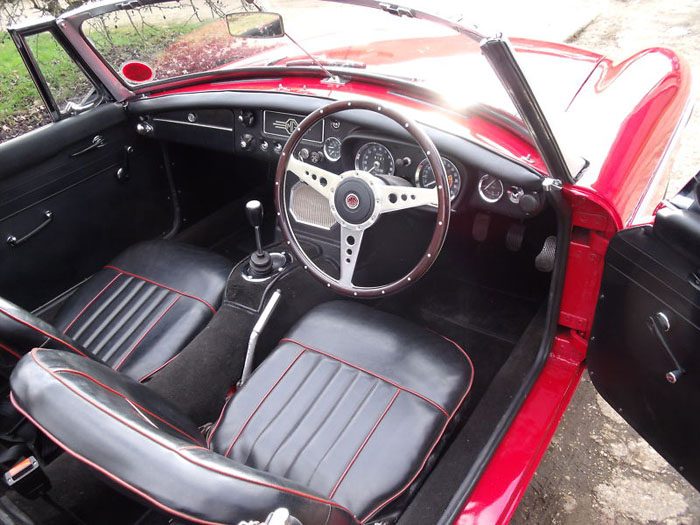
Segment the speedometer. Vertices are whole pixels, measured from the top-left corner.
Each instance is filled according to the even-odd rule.
[[[418,165],[415,176],[415,185],[425,188],[432,188],[436,186],[436,179],[432,168],[427,158],[426,158]],[[443,157],[442,159],[448,180],[450,192],[450,196],[453,201],[456,198],[460,191],[462,183],[460,172],[453,162]]]
[[[355,158],[355,169],[368,172],[374,175],[393,175],[395,167],[393,157],[389,150],[382,144],[375,142],[370,142],[363,145],[358,151]]]

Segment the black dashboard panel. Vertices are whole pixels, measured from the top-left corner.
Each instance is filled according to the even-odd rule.
[[[167,96],[133,102],[128,111],[152,126],[148,133],[155,138],[213,148],[276,163],[287,138],[305,115],[327,103],[326,99],[281,93],[227,92],[209,92]],[[541,190],[541,177],[536,173],[472,142],[440,130],[425,126],[442,157],[453,163],[461,180],[458,194],[453,199],[453,211],[480,210],[519,219],[535,216],[543,210],[545,200]],[[328,118],[308,132],[295,151],[295,155],[305,161],[337,173],[354,169],[358,152],[368,143],[376,143],[384,147],[392,156],[393,174],[406,184],[420,184],[416,170],[425,156],[403,128],[383,115],[360,110],[349,110]],[[340,158],[334,158],[339,142]],[[383,151],[378,146],[372,152]]]

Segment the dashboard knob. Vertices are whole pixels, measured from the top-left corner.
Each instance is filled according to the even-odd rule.
[[[136,126],[136,130],[138,134],[144,135],[148,135],[152,133],[153,133],[154,129],[152,125],[146,122],[139,122]]]
[[[396,165],[397,167],[401,167],[406,166],[406,167],[410,166],[412,161],[409,157],[403,157],[405,158],[400,158],[396,160]]]
[[[278,142],[275,142],[273,148],[273,150],[276,154],[280,154],[283,148],[282,144]]]
[[[309,150],[307,148],[303,148],[299,151],[298,156],[301,160],[305,160],[309,158],[310,154]]]
[[[260,147],[259,145],[261,151],[267,151],[269,148],[269,144],[266,140],[262,140],[260,143]]]
[[[245,134],[241,136],[239,144],[242,150],[250,150],[253,146],[254,141],[254,137],[249,134]]]
[[[252,127],[255,122],[255,116],[253,112],[249,111],[243,111],[238,117],[238,121],[246,127]]]
[[[323,153],[316,151],[315,151],[311,153],[311,157],[310,159],[313,164],[316,164],[320,162],[323,157]]]
[[[535,194],[530,193],[526,193],[520,197],[518,204],[521,210],[526,213],[532,213],[536,211],[540,206],[540,202],[538,198]]]

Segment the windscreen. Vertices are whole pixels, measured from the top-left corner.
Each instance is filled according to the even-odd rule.
[[[82,25],[82,30],[102,56],[127,84],[138,85],[125,77],[122,71],[124,65],[135,61],[147,64],[154,73],[141,85],[205,72],[245,67],[299,66],[315,67],[313,62],[292,39],[330,69],[394,77],[436,91],[453,107],[461,109],[479,101],[515,114],[506,93],[483,56],[475,40],[452,29],[432,22],[391,14],[381,10],[340,3],[309,0],[257,0],[263,11],[280,13],[286,35],[279,38],[253,38],[239,35],[245,30],[235,24],[251,22],[247,17],[226,17],[234,13],[258,11],[245,0],[183,0],[141,6],[133,9],[114,11],[88,19]]]

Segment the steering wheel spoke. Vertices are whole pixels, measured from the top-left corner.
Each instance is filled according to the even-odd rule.
[[[290,155],[288,163],[287,169],[323,196],[330,199],[334,190],[341,180],[339,176],[329,171],[323,169],[311,164],[306,163]]]
[[[353,279],[364,231],[362,230],[354,230],[347,228],[341,226],[340,231],[340,277],[339,282],[344,286],[353,287],[352,279]]]
[[[433,142],[422,127],[396,110],[369,100],[340,100],[318,108],[303,119],[289,137],[281,153],[275,177],[275,201],[280,229],[288,246],[304,269],[330,289],[342,294],[358,298],[384,297],[397,292],[417,281],[431,268],[442,247],[447,235],[450,213],[450,193],[447,173]],[[408,186],[389,186],[369,172],[357,169],[349,170],[337,175],[312,164],[307,164],[293,154],[311,128],[324,119],[346,110],[359,110],[379,113],[394,121],[410,134],[427,158],[434,173],[436,184],[433,188],[416,188]],[[422,257],[405,275],[383,285],[361,286],[354,284],[357,262],[365,230],[372,227],[380,218],[381,214],[425,206],[435,207],[436,218],[432,236]],[[329,211],[340,228],[340,276],[330,275],[305,252],[293,229],[296,221],[292,219],[290,196],[287,178],[292,173],[327,200]]]
[[[438,190],[436,187],[432,188],[421,188],[385,185],[377,188],[376,191],[379,197],[381,205],[381,213],[386,213],[408,209],[428,205],[437,207],[438,203]]]

